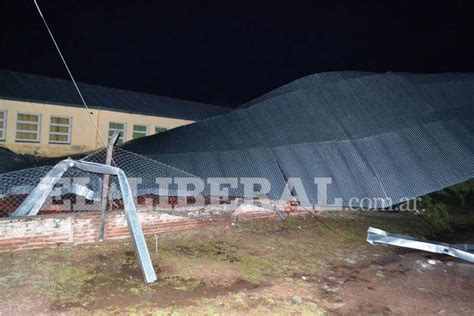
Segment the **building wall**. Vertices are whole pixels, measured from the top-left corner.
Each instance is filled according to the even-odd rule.
[[[57,105],[29,102],[0,99],[0,110],[7,110],[7,117],[6,140],[0,140],[0,144],[18,153],[24,153],[51,157],[78,153],[92,150],[103,147],[101,140],[87,112],[84,108]],[[194,121],[127,113],[104,110],[91,109],[90,113],[96,123],[105,142],[107,142],[109,122],[126,123],[125,141],[131,140],[133,132],[133,124],[148,125],[148,135],[155,134],[155,127],[161,127],[169,129],[192,123]],[[18,142],[15,140],[16,132],[16,121],[18,112],[41,114],[40,141],[35,143],[23,142]],[[51,115],[59,115],[72,117],[72,131],[70,144],[49,144],[49,128]]]

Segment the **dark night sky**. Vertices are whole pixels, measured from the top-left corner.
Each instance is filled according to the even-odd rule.
[[[474,71],[474,22],[472,1],[314,1],[304,4],[294,1],[285,1],[278,5],[276,1],[118,1],[66,1],[38,0],[77,80],[85,82],[216,104],[234,106],[302,76],[317,72],[337,70],[400,71],[421,72]],[[12,1],[0,0],[0,68],[65,78],[67,75],[32,1],[20,0]]]

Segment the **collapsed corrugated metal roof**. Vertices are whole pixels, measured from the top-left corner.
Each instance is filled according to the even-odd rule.
[[[0,146],[0,174],[5,173],[11,171],[27,168],[34,163],[30,160],[28,156],[20,155],[13,152],[4,147]]]
[[[308,76],[275,90],[229,113],[156,135],[132,141],[124,145],[125,149],[144,155],[204,178],[211,177],[266,177],[272,184],[271,197],[278,198],[288,178],[300,177],[306,188],[314,188],[314,177],[331,177],[334,183],[328,187],[329,203],[339,196],[345,205],[350,206],[352,197],[389,198],[396,202],[405,197],[411,198],[429,193],[474,178],[474,74],[377,74],[350,72],[340,72]],[[318,204],[316,190],[307,190],[310,204]]]
[[[91,108],[97,108],[123,112],[191,120],[199,120],[226,113],[232,109],[224,107],[142,93],[110,88],[82,83],[77,83],[86,101]],[[71,106],[84,107],[71,81],[51,78],[47,77],[4,70],[0,70],[0,98]]]

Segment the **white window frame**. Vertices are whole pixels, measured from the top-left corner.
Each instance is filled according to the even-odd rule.
[[[0,119],[3,123],[3,128],[0,128],[0,129],[2,132],[3,136],[0,137],[0,141],[5,141],[6,139],[7,124],[8,114],[7,110],[0,110],[0,112],[2,112],[4,116],[3,119]]]
[[[121,134],[117,140],[118,143],[118,140],[121,140],[123,144],[124,143],[126,142],[127,122],[113,121],[109,121],[108,125],[107,136],[107,140],[109,143],[112,136],[113,135],[109,135],[110,133],[110,131],[120,131],[121,133]],[[110,125],[111,124],[123,124],[124,127],[123,130],[121,130],[113,128],[111,130]]]
[[[155,126],[155,129],[154,134],[156,134],[164,132],[169,130],[170,128],[162,126]],[[160,132],[156,132],[157,127],[158,128],[165,129],[165,131]]]
[[[41,138],[41,124],[42,118],[41,113],[25,112],[17,112],[15,130],[15,142],[20,142],[39,143]],[[37,132],[37,138],[33,140],[34,139],[19,139],[17,135],[18,132],[28,133],[32,133],[35,131],[29,130],[18,130],[18,125],[19,123],[28,124],[36,124],[38,128],[37,129],[36,134]],[[25,121],[18,120],[18,116],[22,114],[25,115],[34,115],[38,116],[38,120],[37,122]]]
[[[67,133],[61,132],[51,132],[50,127],[49,129],[48,138],[48,142],[51,144],[69,144],[71,143],[72,133],[72,117],[70,116],[54,115],[50,115],[49,118],[50,118],[50,122],[49,127],[53,126],[64,127],[68,127],[68,131]],[[50,137],[52,135],[67,135],[69,140],[65,141],[59,141],[51,140]],[[65,118],[69,120],[69,124],[53,123],[51,122],[52,118]]]
[[[144,135],[136,138],[139,138],[144,137],[148,135],[149,127],[148,125],[140,124],[133,124],[132,135],[132,139],[135,139],[133,135],[134,133],[135,135],[135,126],[144,127],[145,127],[145,135]],[[140,132],[136,132],[141,134],[144,132],[138,131]]]

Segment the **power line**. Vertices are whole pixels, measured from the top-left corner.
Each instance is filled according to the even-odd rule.
[[[102,135],[97,125],[92,116],[89,108],[76,82],[61,51],[54,37],[44,16],[43,15],[41,10],[37,2],[37,0],[34,0],[34,3],[38,11],[38,12],[42,19],[53,42],[68,73],[76,89],[91,120],[98,133],[100,139],[105,149],[107,149],[107,144],[102,136]]]

